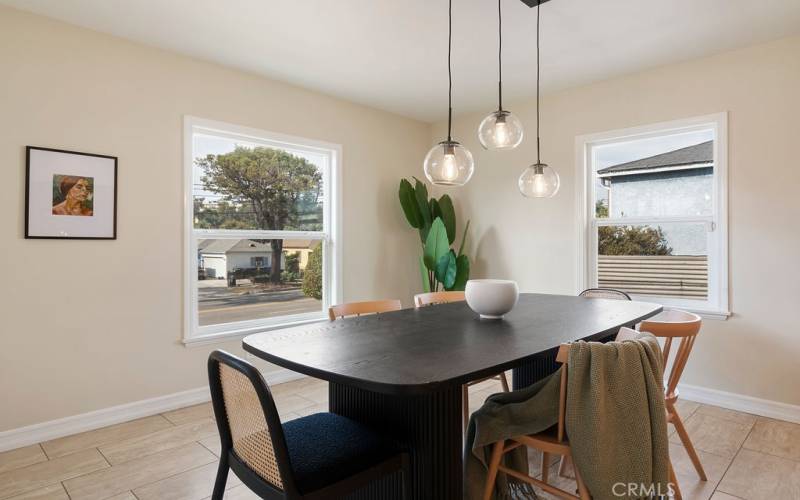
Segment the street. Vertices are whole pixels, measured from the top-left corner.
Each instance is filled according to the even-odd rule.
[[[301,289],[293,289],[273,291],[267,291],[250,286],[242,286],[235,288],[227,288],[225,280],[203,280],[198,283],[199,324],[202,326],[218,324],[319,311],[321,310],[321,301],[311,298],[305,297]]]

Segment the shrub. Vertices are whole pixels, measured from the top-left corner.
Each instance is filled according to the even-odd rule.
[[[289,283],[297,281],[299,277],[299,273],[296,273],[287,271],[283,271],[281,274],[281,282],[284,283]]]
[[[671,255],[672,249],[668,243],[661,227],[654,228],[650,227],[624,226],[601,226],[598,231],[598,250],[600,255],[638,255],[642,256]]]
[[[322,283],[323,279],[322,272],[322,245],[320,244],[309,254],[308,261],[303,276],[302,289],[305,296],[314,298],[320,300],[322,299]]]
[[[286,253],[284,258],[285,266],[285,271],[295,276],[298,276],[300,271],[300,252],[294,252],[292,253]]]

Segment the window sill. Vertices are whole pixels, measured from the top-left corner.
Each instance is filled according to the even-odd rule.
[[[326,315],[312,318],[269,325],[265,325],[258,327],[252,327],[244,329],[233,329],[221,332],[195,336],[182,339],[182,344],[186,347],[192,347],[240,340],[249,335],[266,332],[280,330],[292,327],[328,321]]]
[[[708,303],[704,303],[696,304],[694,308],[692,304],[682,303],[679,301],[674,301],[667,298],[660,298],[652,296],[646,296],[631,294],[631,298],[635,301],[655,303],[660,305],[666,310],[672,309],[685,311],[697,314],[704,319],[724,321],[733,314],[729,311],[716,309]]]
[[[664,310],[679,310],[693,313],[698,315],[704,319],[725,321],[733,314],[729,311],[721,311],[698,308],[684,307],[680,305],[670,304],[661,304]],[[645,301],[640,299],[634,298],[635,301]]]
[[[732,314],[730,311],[711,311],[707,310],[695,309],[688,308],[683,310],[697,314],[704,319],[718,320],[723,321],[727,320]]]

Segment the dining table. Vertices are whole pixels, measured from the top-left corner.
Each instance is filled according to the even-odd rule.
[[[620,327],[629,327],[660,312],[663,307],[654,303],[546,294],[523,293],[514,309],[500,319],[481,319],[464,301],[304,325],[250,335],[243,339],[243,350],[276,365],[329,382],[329,411],[353,419],[401,444],[411,455],[411,499],[461,499],[463,474],[462,385],[512,369],[514,390],[523,388],[553,373],[557,368],[555,356],[560,344],[578,341],[607,341],[613,339]],[[403,478],[397,474],[366,486],[351,498],[376,499],[401,499]]]

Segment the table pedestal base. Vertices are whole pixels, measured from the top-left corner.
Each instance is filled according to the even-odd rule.
[[[550,350],[540,353],[524,364],[512,369],[513,377],[512,385],[514,391],[525,388],[555,372],[559,368],[560,364],[556,362],[556,356],[558,352],[558,347]],[[616,333],[610,333],[591,340],[595,341],[604,342],[614,341]],[[633,324],[629,325],[632,329]]]
[[[542,353],[538,355],[532,360],[524,364],[517,367],[512,370],[513,375],[512,390],[517,390],[525,388],[555,372],[560,365],[556,362],[556,357],[558,350],[557,348]]]
[[[330,411],[362,423],[380,433],[394,438],[408,449],[411,455],[412,479],[411,499],[462,500],[462,452],[463,448],[462,425],[462,393],[460,387],[448,388],[423,395],[401,396],[378,393],[331,382],[329,386],[329,403]],[[513,369],[513,390],[522,389],[546,377],[559,368],[555,360],[558,347],[541,353]],[[402,498],[402,481],[400,473],[370,485],[347,498],[354,500],[398,500]],[[612,340],[616,334],[606,335],[596,339],[602,341]]]
[[[334,383],[329,383],[330,411],[360,422],[382,434],[393,437],[409,449],[411,455],[412,479],[411,499],[462,499],[462,446],[461,387],[455,387],[423,395],[399,396],[377,393]],[[355,499],[400,499],[402,490],[400,474],[396,475],[366,487],[357,494],[347,497]]]

